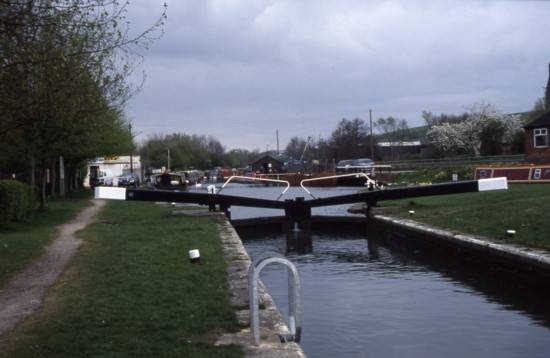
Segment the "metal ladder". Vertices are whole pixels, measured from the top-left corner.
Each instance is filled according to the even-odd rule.
[[[250,319],[250,324],[253,344],[257,346],[260,345],[260,325],[259,310],[258,287],[258,283],[261,271],[266,266],[270,264],[281,264],[287,267],[288,271],[288,287],[289,319],[289,328],[291,333],[286,335],[279,335],[282,342],[300,342],[301,334],[301,319],[300,296],[301,285],[298,272],[294,264],[287,259],[282,257],[268,257],[260,259],[256,264],[250,265],[248,273],[249,295]]]

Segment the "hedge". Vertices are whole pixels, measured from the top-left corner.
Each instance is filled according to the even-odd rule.
[[[14,180],[0,180],[0,224],[5,224],[11,222],[21,221],[27,217],[28,217],[35,205],[35,198],[32,190],[30,186]]]
[[[463,166],[461,167],[454,167],[432,168],[421,169],[416,171],[404,172],[398,174],[393,180],[395,183],[408,184],[431,183],[450,182],[452,179],[452,174],[458,174],[458,180],[472,180],[474,171],[471,166]]]

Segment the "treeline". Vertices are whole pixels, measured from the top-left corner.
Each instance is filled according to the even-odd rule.
[[[503,114],[492,105],[482,103],[474,104],[463,114],[436,114],[426,111],[422,113],[426,126],[409,128],[407,121],[391,116],[374,120],[372,130],[366,121],[360,118],[340,120],[328,138],[292,136],[283,152],[278,155],[278,159],[288,163],[291,170],[302,170],[305,165],[308,170],[317,170],[332,169],[335,163],[343,159],[370,158],[376,160],[386,159],[378,145],[386,141],[386,145],[395,146],[407,141],[420,141],[422,151],[413,155],[417,158],[437,158],[459,155],[492,155],[524,153],[524,138],[523,125],[543,114],[546,110],[543,100],[538,100],[532,111],[519,115]],[[259,150],[234,149],[229,151],[215,138],[209,136],[177,134],[152,136],[142,144],[140,151],[145,167],[158,168],[168,165],[168,154],[170,150],[170,169],[205,169],[217,166],[236,168],[245,167],[262,154]],[[277,157],[275,150],[267,153]]]
[[[290,160],[306,161],[317,160],[320,166],[330,167],[330,163],[340,160],[366,157],[378,160],[386,159],[377,143],[386,142],[388,146],[396,146],[405,141],[420,141],[421,151],[413,155],[419,158],[447,157],[458,155],[494,155],[523,153],[525,142],[523,126],[547,111],[544,100],[539,98],[531,112],[520,114],[505,114],[491,104],[479,103],[470,106],[466,112],[457,115],[424,111],[422,115],[426,125],[422,127],[410,128],[406,120],[393,117],[379,118],[373,121],[371,150],[371,129],[364,120],[357,118],[353,120],[342,119],[329,138],[293,137],[288,144],[285,151]]]
[[[148,138],[140,147],[139,152],[141,156],[143,165],[147,168],[155,168],[168,167],[173,170],[198,169],[205,169],[212,168],[217,166],[235,168],[245,167],[251,161],[260,154],[258,150],[251,151],[244,149],[237,149],[226,151],[225,147],[215,137],[194,134],[190,135],[181,133],[175,133],[167,135],[154,135]]]
[[[410,140],[412,134],[406,120],[396,118],[391,116],[384,118],[379,118],[374,121],[372,130],[367,122],[362,119],[358,118],[351,120],[344,118],[340,120],[329,138],[315,138],[311,136],[307,138],[295,137],[291,138],[285,150],[289,160],[301,162],[314,160],[318,161],[320,166],[329,167],[335,162],[345,159],[368,158],[376,158],[378,155],[375,144],[382,141],[396,142]]]
[[[245,167],[262,153],[258,150],[235,149],[227,151],[220,141],[210,136],[176,133],[168,135],[153,135],[141,144],[139,151],[142,161],[148,168],[158,168],[167,166],[170,159],[170,169],[187,169],[192,168],[205,169],[217,166],[236,168]],[[279,156],[280,160],[289,162],[321,160],[328,165],[336,160],[371,156],[370,147],[370,127],[361,119],[357,118],[350,120],[344,118],[339,123],[329,139],[323,139],[292,137],[283,152]],[[384,133],[389,138],[395,140],[402,140],[407,138],[408,128],[406,121],[389,117],[378,119],[375,123],[377,132]],[[268,153],[276,156],[275,150]]]
[[[134,37],[130,36],[129,23],[125,17],[129,3],[97,0],[12,0],[0,2],[0,121],[0,174],[5,177],[16,173],[17,179],[24,179],[33,187],[41,187],[41,201],[44,205],[47,178],[54,179],[59,167],[59,157],[63,157],[68,174],[66,189],[71,190],[78,186],[77,177],[83,163],[91,157],[131,151],[133,143],[128,121],[123,116],[123,106],[138,88],[129,84],[128,79],[140,58],[137,49],[144,47],[159,35],[165,16],[164,11],[152,26]]]

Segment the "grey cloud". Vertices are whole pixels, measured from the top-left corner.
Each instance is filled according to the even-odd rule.
[[[503,111],[527,111],[541,94],[547,78],[547,63],[550,59],[550,44],[542,34],[548,33],[550,4],[546,2],[378,1],[195,1],[169,2],[166,35],[145,56],[144,70],[149,74],[144,91],[135,98],[129,109],[130,116],[144,133],[181,131],[215,135],[230,147],[264,148],[267,140],[274,146],[272,131],[282,127],[292,135],[328,135],[341,117],[364,117],[371,107],[380,115],[397,115],[413,124],[421,124],[421,110],[460,112],[474,101],[492,102]],[[135,15],[134,27],[147,23],[147,17],[159,4],[153,1],[139,5],[129,16]]]

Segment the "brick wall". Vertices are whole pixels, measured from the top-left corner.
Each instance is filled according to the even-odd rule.
[[[526,161],[534,163],[550,163],[550,147],[542,148],[534,148],[534,139],[533,135],[534,129],[526,129],[525,132],[526,139],[525,141],[525,145]],[[547,127],[549,134],[550,132],[550,127]]]

